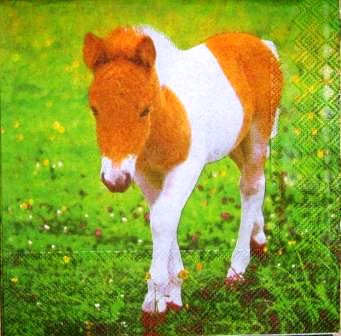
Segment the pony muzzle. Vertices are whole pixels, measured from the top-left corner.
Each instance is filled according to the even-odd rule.
[[[112,183],[110,180],[106,180],[105,175],[104,173],[101,173],[101,179],[104,184],[108,189],[109,191],[114,192],[123,192],[130,186],[132,179],[132,178],[129,173],[125,172],[122,175],[116,179],[115,182]]]
[[[114,192],[124,192],[130,185],[133,179],[135,171],[135,167],[136,157],[131,155],[123,160],[119,166],[113,165],[112,160],[106,157],[102,157],[102,166],[100,176],[102,181],[109,191]]]

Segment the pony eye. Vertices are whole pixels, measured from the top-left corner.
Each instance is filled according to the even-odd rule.
[[[150,109],[147,105],[147,108],[146,106],[140,114],[140,117],[144,117],[148,115],[150,111]]]
[[[93,106],[91,106],[92,112],[93,110],[93,114],[96,118],[98,116],[98,112],[96,108]]]

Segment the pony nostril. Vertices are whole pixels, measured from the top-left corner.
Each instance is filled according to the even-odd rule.
[[[132,179],[130,173],[126,172],[124,174],[125,178],[124,176],[125,180],[125,184],[128,185],[130,184]]]

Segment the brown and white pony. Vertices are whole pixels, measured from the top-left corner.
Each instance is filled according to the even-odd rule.
[[[89,92],[89,102],[96,120],[97,139],[102,157],[101,179],[111,192],[123,192],[133,180],[139,185],[150,206],[150,217],[153,245],[153,253],[147,292],[143,305],[143,312],[164,312],[169,308],[179,309],[182,305],[181,288],[185,272],[177,240],[177,229],[182,210],[194,187],[205,164],[229,155],[240,169],[241,219],[239,234],[225,281],[228,286],[244,280],[243,275],[250,260],[250,245],[262,246],[266,243],[262,207],[265,189],[264,167],[269,140],[275,135],[282,84],[282,76],[275,46],[271,41],[265,41],[246,33],[225,33],[211,37],[201,44],[187,50],[179,50],[162,34],[149,27],[119,27],[102,40],[90,32],[85,36],[84,59],[94,76]]]

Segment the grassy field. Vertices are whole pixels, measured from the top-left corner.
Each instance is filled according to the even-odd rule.
[[[184,310],[178,314],[170,314],[159,332],[169,335],[335,332],[339,325],[339,267],[338,214],[340,209],[339,196],[338,88],[337,1],[323,1],[255,1],[107,1],[58,1],[2,2],[0,6],[2,12],[0,50],[1,79],[2,221],[4,328],[6,336],[73,335],[137,335],[143,331],[138,318],[146,287],[143,277],[149,266],[151,251],[151,242],[146,203],[135,185],[122,195],[110,194],[99,181],[100,159],[96,144],[94,122],[87,104],[87,89],[92,77],[82,63],[82,44],[85,33],[91,31],[103,36],[119,24],[148,23],[169,35],[180,48],[189,48],[215,33],[226,31],[246,31],[274,41],[280,52],[285,83],[278,137],[271,144],[272,154],[267,164],[267,189],[264,207],[269,244],[266,259],[253,260],[248,272],[246,285],[237,292],[228,291],[221,285],[237,237],[240,215],[237,169],[228,158],[210,165],[204,171],[184,211],[179,230],[179,241],[190,276],[184,286]]]

